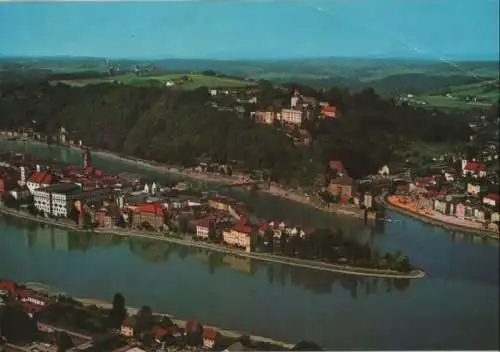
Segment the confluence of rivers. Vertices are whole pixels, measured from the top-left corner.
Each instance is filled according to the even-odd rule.
[[[76,232],[15,218],[0,216],[0,276],[22,282],[35,282],[76,297],[111,300],[115,292],[122,292],[129,306],[149,305],[154,310],[185,318],[196,318],[205,323],[285,341],[311,340],[329,349],[423,350],[428,349],[478,349],[499,350],[499,266],[499,242],[448,231],[391,211],[385,213],[393,222],[365,226],[359,220],[333,215],[266,194],[233,190],[227,192],[230,196],[249,203],[254,212],[263,217],[287,220],[308,227],[340,227],[347,234],[370,244],[381,251],[400,250],[408,254],[415,265],[424,269],[428,276],[419,280],[378,278],[345,275],[259,261],[203,249],[145,239]],[[43,147],[19,143],[2,142],[0,151],[15,150],[42,157],[52,156],[66,162],[79,163],[83,157],[78,151],[55,147]],[[107,172],[134,172],[159,180],[176,178],[125,162],[113,161],[94,155],[93,164]]]

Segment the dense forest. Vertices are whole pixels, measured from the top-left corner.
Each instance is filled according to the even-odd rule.
[[[53,133],[62,125],[70,132],[69,139],[81,139],[91,146],[169,163],[192,165],[200,158],[209,158],[215,161],[239,163],[245,169],[268,169],[273,179],[290,184],[312,185],[323,182],[328,160],[341,159],[353,177],[361,177],[374,172],[382,165],[389,162],[398,162],[396,151],[402,150],[412,141],[456,143],[465,141],[469,135],[468,116],[414,108],[406,105],[399,106],[391,100],[384,100],[370,88],[354,94],[344,89],[332,88],[328,90],[316,91],[310,87],[300,86],[305,95],[313,95],[336,105],[341,117],[335,120],[307,120],[303,127],[312,135],[312,142],[309,146],[297,145],[281,131],[273,126],[257,124],[249,118],[248,112],[280,100],[284,106],[288,104],[293,84],[283,87],[274,87],[269,81],[259,81],[258,106],[247,105],[247,115],[240,117],[232,112],[217,110],[208,104],[211,98],[206,87],[192,91],[179,91],[162,88],[135,87],[115,84],[94,85],[78,88],[44,83],[0,84],[0,128],[32,127],[41,132]]]

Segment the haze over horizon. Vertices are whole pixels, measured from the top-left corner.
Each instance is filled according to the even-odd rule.
[[[401,1],[397,0],[358,1],[336,0],[332,1],[280,1],[276,2],[194,1],[89,3],[24,3],[8,2],[0,3],[0,53],[4,56],[50,57],[55,56],[158,59],[163,58],[196,59],[288,59],[341,57],[350,58],[394,58],[420,60],[499,60],[499,1],[484,0]]]

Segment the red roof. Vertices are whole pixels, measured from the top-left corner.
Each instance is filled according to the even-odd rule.
[[[0,289],[10,291],[8,292],[14,293],[16,288],[16,284],[15,282],[10,280],[5,280],[7,281],[0,281]]]
[[[198,220],[197,226],[207,228],[209,228],[212,222],[212,220],[207,218],[203,219],[202,218],[199,222]]]
[[[486,165],[482,163],[471,161],[467,161],[466,166],[465,164],[464,170],[473,172],[478,173],[476,172],[485,171],[486,169]]]
[[[265,222],[266,223],[261,224],[259,228],[259,232],[264,232],[270,228],[270,227],[269,223]]]
[[[488,194],[484,196],[484,199],[487,199],[492,200],[496,202],[500,201],[500,194],[496,194],[493,193],[489,194]]]
[[[51,184],[53,180],[53,176],[45,172],[34,172],[31,176],[28,181],[33,183],[42,184]]]
[[[322,113],[325,115],[333,117],[337,116],[336,115],[336,107],[331,105],[327,105],[322,109]]]
[[[203,337],[204,339],[215,340],[215,339],[217,336],[217,332],[216,330],[212,328],[206,327],[203,331]]]
[[[342,162],[338,160],[333,160],[329,162],[330,169],[331,169],[338,172],[344,172],[345,170],[345,169]]]
[[[137,206],[137,210],[142,213],[148,213],[160,215],[163,215],[163,209],[162,209],[160,204],[158,203],[142,203]]]
[[[158,325],[154,325],[152,329],[153,333],[157,339],[163,337],[168,334],[168,331],[163,328],[162,327]]]
[[[186,332],[192,332],[197,330],[200,324],[196,321],[194,320],[190,320],[186,323],[185,328]]]
[[[252,233],[252,228],[249,226],[242,223],[237,223],[233,228],[233,230],[238,232],[248,234],[248,235]]]

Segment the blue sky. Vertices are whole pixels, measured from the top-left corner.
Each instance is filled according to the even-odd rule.
[[[81,3],[70,2],[32,3],[0,2],[0,54],[6,56],[45,56],[62,55],[119,58],[156,58],[160,57],[229,59],[244,58],[351,57],[399,57],[421,59],[461,59],[494,58],[499,54],[499,0],[374,0],[274,1],[207,1],[196,1]]]

